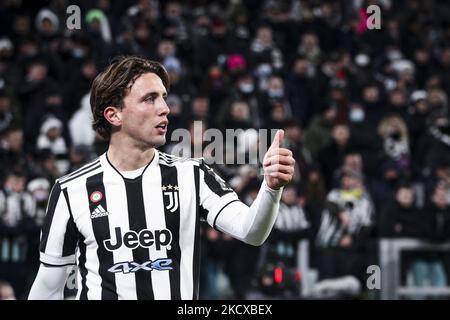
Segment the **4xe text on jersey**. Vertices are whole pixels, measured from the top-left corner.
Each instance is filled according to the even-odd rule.
[[[125,273],[123,274],[133,273],[140,270],[147,271],[159,270],[157,271],[171,270],[173,269],[172,264],[172,259],[162,258],[163,259],[158,259],[154,261],[148,261],[141,264],[134,262],[121,262],[114,265],[108,269],[109,272],[116,273]]]

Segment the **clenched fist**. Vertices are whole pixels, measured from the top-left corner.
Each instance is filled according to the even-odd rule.
[[[292,155],[291,151],[285,148],[280,148],[281,143],[284,137],[284,130],[278,130],[270,147],[264,156],[263,165],[265,179],[268,186],[273,189],[279,189],[289,183],[293,179],[295,161]]]

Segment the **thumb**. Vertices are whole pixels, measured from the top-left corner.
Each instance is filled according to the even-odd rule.
[[[284,130],[279,129],[276,133],[273,141],[270,147],[270,149],[275,148],[279,148],[282,143],[282,142],[284,138]]]

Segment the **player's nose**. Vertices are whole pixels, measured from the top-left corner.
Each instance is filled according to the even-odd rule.
[[[169,114],[170,113],[170,109],[167,104],[165,100],[162,100],[162,102],[160,106],[159,115],[161,115],[165,116]]]

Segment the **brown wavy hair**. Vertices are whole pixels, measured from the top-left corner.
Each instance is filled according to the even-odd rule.
[[[153,73],[160,77],[167,91],[168,91],[170,86],[168,73],[161,63],[134,56],[121,56],[114,59],[109,66],[94,79],[91,90],[90,101],[93,117],[93,128],[99,135],[108,140],[111,135],[111,125],[104,117],[104,110],[109,106],[114,106],[123,109],[123,100],[130,90],[134,83],[142,74],[149,73]]]

